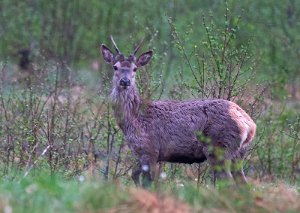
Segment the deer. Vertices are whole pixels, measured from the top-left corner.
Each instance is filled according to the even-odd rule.
[[[118,125],[122,131],[125,139],[136,160],[136,164],[133,168],[131,177],[136,185],[146,187],[150,185],[153,180],[156,164],[160,162],[181,163],[187,164],[208,162],[212,170],[214,185],[217,177],[232,181],[236,184],[240,183],[243,184],[248,182],[243,170],[243,162],[248,152],[256,133],[256,125],[249,115],[240,107],[233,102],[223,99],[183,100],[185,101],[173,100],[141,100],[135,79],[137,71],[149,63],[153,55],[152,49],[136,57],[141,46],[142,42],[139,43],[131,54],[127,57],[122,54],[118,48],[112,36],[110,37],[116,53],[109,49],[105,44],[101,44],[100,49],[105,62],[111,65],[114,71],[112,82],[111,100],[115,117]]]

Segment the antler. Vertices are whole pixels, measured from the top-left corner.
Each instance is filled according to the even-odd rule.
[[[137,55],[136,54],[140,48],[144,40],[144,37],[139,44],[138,44],[133,53],[133,55]]]
[[[113,44],[115,49],[118,54],[122,54],[121,53],[118,48],[114,40],[112,35],[110,35],[110,38]]]

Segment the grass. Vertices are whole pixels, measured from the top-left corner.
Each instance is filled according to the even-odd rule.
[[[107,182],[94,178],[87,178],[82,176],[72,179],[66,179],[58,175],[53,176],[40,172],[39,174],[11,180],[3,178],[0,183],[0,212],[65,212],[300,212],[300,186],[291,186],[282,182],[274,183],[260,183],[253,181],[249,186],[239,187],[219,187],[215,188],[202,186],[198,189],[194,183],[187,182],[182,185],[178,186],[168,183],[161,183],[155,188],[150,189],[149,191],[131,186],[126,186],[120,183]]]
[[[106,184],[95,181],[81,182],[75,179],[69,180],[65,180],[64,178],[57,176],[51,177],[41,174],[35,177],[30,177],[16,181],[2,180],[0,187],[0,212],[72,212],[77,211],[75,212],[97,211],[110,208],[117,205],[122,201],[125,200],[125,196],[124,191],[120,193],[118,188],[112,184]]]

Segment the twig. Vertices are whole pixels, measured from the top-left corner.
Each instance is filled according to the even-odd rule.
[[[38,161],[40,157],[44,156],[50,147],[50,145],[48,145],[43,151],[41,154],[34,162],[25,173],[23,177],[24,178],[25,178],[36,164]]]

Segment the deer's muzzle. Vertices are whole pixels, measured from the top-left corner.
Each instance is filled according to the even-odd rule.
[[[121,79],[120,82],[120,86],[124,86],[125,87],[130,86],[130,80],[126,77],[125,77]]]

